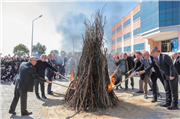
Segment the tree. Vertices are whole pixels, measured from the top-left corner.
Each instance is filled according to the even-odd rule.
[[[45,54],[46,48],[46,46],[39,43],[39,42],[35,45],[33,45],[32,51],[32,55],[35,55],[35,50],[37,50],[40,57],[42,54]]]
[[[13,50],[14,55],[15,54],[18,54],[20,56],[27,55],[29,53],[29,49],[23,44],[18,44],[20,45],[15,46]]]
[[[51,50],[51,52],[49,53],[59,55],[59,51],[57,50]]]

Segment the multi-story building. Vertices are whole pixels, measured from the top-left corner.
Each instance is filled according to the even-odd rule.
[[[162,52],[170,53],[171,52],[176,51],[180,51],[180,1],[144,1],[142,0],[137,6],[124,17],[116,24],[112,27],[111,32],[111,43],[112,52],[119,52],[117,53],[124,52],[143,51],[147,50],[148,51],[153,48],[156,47]]]

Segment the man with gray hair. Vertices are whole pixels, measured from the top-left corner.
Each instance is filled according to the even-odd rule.
[[[157,65],[160,70],[160,72],[163,76],[164,80],[164,84],[166,95],[166,103],[159,106],[166,107],[167,107],[167,109],[171,110],[178,109],[178,73],[176,71],[175,66],[174,68],[173,63],[171,59],[168,55],[162,54],[155,48],[154,47],[151,51],[151,55],[157,59],[155,61]]]
[[[19,69],[19,74],[16,79],[15,82],[15,86],[14,97],[10,107],[9,113],[14,115],[15,113],[16,115],[15,109],[17,105],[19,98],[21,99],[21,114],[22,116],[27,115],[33,114],[31,113],[33,112],[29,112],[25,109],[27,109],[27,92],[33,92],[34,81],[37,80],[41,82],[51,83],[50,82],[49,80],[46,80],[42,78],[37,75],[36,68],[34,66],[36,65],[37,61],[36,57],[32,56],[31,58],[30,56],[29,62],[22,62]]]
[[[42,59],[38,60],[37,59],[37,63],[35,67],[36,67],[37,73],[39,77],[44,78],[45,78],[45,72],[46,68],[49,68],[54,71],[57,72],[57,70],[47,62],[46,63],[47,56],[44,54],[43,54],[39,57]],[[40,82],[36,80],[35,83],[35,93],[37,98],[40,99],[39,93],[38,92],[39,88],[38,87],[40,83],[41,88],[42,98],[47,99],[45,95],[44,87],[44,83],[42,82]]]

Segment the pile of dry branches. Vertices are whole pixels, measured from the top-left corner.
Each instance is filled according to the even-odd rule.
[[[67,100],[67,105],[75,110],[81,111],[79,110],[83,109],[86,111],[94,111],[94,109],[101,108],[106,108],[111,107],[115,105],[117,101],[117,97],[112,89],[109,93],[108,89],[108,85],[111,83],[109,77],[107,64],[106,55],[106,49],[104,49],[103,39],[104,33],[104,28],[106,23],[105,18],[106,17],[103,18],[102,12],[103,11],[99,10],[97,11],[96,11],[92,21],[87,23],[85,19],[84,25],[85,24],[86,25],[86,29],[85,36],[83,36],[83,48],[82,55],[80,59],[76,75],[75,74],[74,80],[70,83],[69,87],[76,88],[75,90],[69,89],[67,91],[65,97],[66,102]]]

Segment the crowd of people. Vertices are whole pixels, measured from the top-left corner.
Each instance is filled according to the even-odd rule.
[[[158,78],[164,87],[166,94],[166,103],[159,106],[166,107],[171,110],[174,109],[178,109],[178,81],[180,84],[180,53],[174,52],[175,53],[171,56],[165,54],[161,54],[159,50],[157,48],[153,48],[150,53],[147,51],[141,52],[127,53],[122,53],[118,55],[111,55],[107,56],[108,67],[109,71],[109,76],[110,74],[112,78],[115,78],[115,85],[117,85],[116,90],[123,87],[122,85],[118,85],[122,80],[122,76],[124,75],[126,80],[125,83],[125,90],[128,90],[128,80],[129,78],[131,82],[130,84],[133,90],[134,88],[134,81],[133,77],[135,76],[139,76],[139,91],[136,92],[138,93],[144,93],[144,98],[146,99],[148,98],[147,93],[147,85],[149,85],[150,89],[151,92],[152,90],[153,98],[152,103],[157,102],[158,98],[158,97],[162,97],[159,92],[159,91],[157,82]]]
[[[144,93],[144,98],[146,99],[148,98],[147,93],[147,85],[149,85],[153,95],[153,100],[150,102],[157,102],[158,97],[162,97],[159,92],[157,81],[159,79],[164,87],[166,95],[166,103],[159,105],[171,110],[178,109],[178,80],[180,84],[180,53],[175,52],[172,56],[165,55],[160,53],[157,48],[153,48],[150,53],[147,51],[142,52],[126,53],[122,53],[117,56],[111,54],[106,56],[108,65],[109,75],[115,79],[116,90],[124,88],[121,84],[123,74],[125,77],[125,90],[128,90],[128,78],[131,82],[130,84],[133,91],[134,89],[134,78],[132,77],[139,75],[140,79],[139,80],[139,91],[136,93]],[[51,89],[52,85],[52,80],[57,78],[62,79],[68,75],[75,75],[80,58],[80,55],[67,55],[62,51],[60,55],[52,54],[47,55],[43,54],[38,58],[31,56],[26,56],[20,57],[16,55],[12,57],[9,55],[1,58],[1,83],[14,80],[15,88],[15,94],[12,103],[10,107],[9,113],[15,114],[15,108],[20,97],[21,99],[21,111],[22,115],[29,115],[33,113],[26,111],[27,96],[27,92],[33,92],[33,86],[35,86],[35,93],[37,98],[40,99],[42,98],[47,99],[45,95],[45,89],[44,82],[48,83],[47,92],[50,95],[55,95]],[[41,88],[41,98],[39,95],[39,84]],[[47,77],[47,80],[44,78]]]

